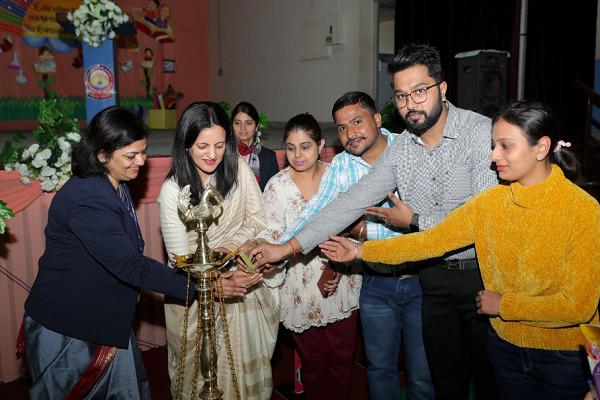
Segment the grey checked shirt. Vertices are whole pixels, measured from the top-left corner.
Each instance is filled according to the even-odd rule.
[[[342,231],[364,213],[365,208],[378,203],[396,189],[401,199],[415,212],[419,213],[420,230],[428,229],[443,220],[449,212],[463,204],[474,195],[498,183],[496,172],[491,169],[491,119],[476,113],[455,107],[447,101],[448,115],[441,142],[432,150],[424,146],[419,137],[405,131],[397,137],[373,166],[372,171],[363,177],[346,192],[341,194],[308,222],[296,237],[302,246],[304,252],[308,252],[329,237]],[[449,257],[461,259],[475,258],[474,248],[470,247]]]

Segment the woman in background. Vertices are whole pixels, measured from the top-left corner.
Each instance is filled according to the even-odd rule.
[[[136,178],[145,162],[148,132],[130,111],[115,106],[103,110],[93,118],[72,153],[72,176],[53,198],[45,231],[46,249],[39,261],[39,271],[25,305],[24,334],[28,364],[31,374],[30,399],[151,399],[151,394],[138,346],[132,331],[132,325],[140,287],[182,299],[186,298],[186,277],[143,254],[144,245],[128,186],[129,182]]]
[[[325,298],[317,284],[327,264],[327,260],[320,256],[316,250],[306,255],[299,254],[289,260],[286,270],[278,273],[276,277],[264,282],[270,286],[279,286],[281,321],[285,327],[292,331],[302,362],[302,378],[306,399],[348,399],[351,387],[351,376],[357,326],[357,313],[361,279],[359,275],[346,275],[338,272],[324,282]],[[284,232],[295,225],[295,221],[311,198],[318,190],[320,181],[328,166],[317,159],[324,143],[318,123],[311,114],[299,114],[289,120],[285,127],[284,142],[289,166],[270,179],[264,192],[267,214],[267,229],[260,234],[258,238],[277,243]]]
[[[254,106],[247,102],[241,102],[235,106],[232,112],[232,123],[237,143],[238,154],[243,158],[250,167],[256,178],[262,191],[270,178],[280,171],[274,151],[263,146],[260,141],[259,120],[259,116],[258,112]]]
[[[330,259],[341,262],[359,258],[364,260],[394,264],[441,256],[450,251],[475,244],[485,290],[480,291],[475,301],[478,313],[489,315],[492,327],[489,334],[488,353],[495,369],[500,399],[582,399],[588,391],[586,363],[579,352],[585,341],[578,325],[584,323],[598,323],[598,304],[600,292],[600,207],[597,201],[569,180],[577,177],[577,161],[568,149],[571,144],[557,139],[558,127],[557,120],[545,106],[539,103],[518,102],[505,109],[494,121],[492,136],[493,146],[492,159],[502,180],[507,182],[483,192],[449,214],[445,220],[430,230],[387,240],[369,241],[361,246],[338,236],[323,244],[322,249]]]
[[[217,251],[228,252],[236,250],[240,245],[257,234],[265,228],[265,213],[262,195],[250,168],[238,157],[235,140],[228,117],[220,106],[211,102],[196,102],[187,107],[179,121],[173,147],[171,168],[159,196],[161,230],[169,258],[173,253],[181,255],[193,253],[196,249],[197,233],[181,220],[177,206],[177,197],[182,188],[191,185],[192,203],[197,205],[206,185],[210,184],[218,190],[224,198],[222,214],[209,226],[207,233],[209,247]],[[225,309],[241,399],[271,399],[272,379],[270,361],[276,341],[279,316],[269,289],[260,284],[261,276],[240,271],[231,271],[221,274],[221,282],[239,291],[231,294],[237,297],[226,302]],[[187,335],[188,350],[184,356],[185,374],[183,385],[177,387],[177,370],[184,315],[184,303],[166,299],[165,307],[168,353],[168,366],[173,397],[191,398],[193,393],[199,393],[203,383],[201,373],[196,383],[192,383],[193,375],[194,352],[189,349],[195,343],[196,325],[198,311],[197,302],[191,304],[189,310],[189,321]],[[236,391],[223,337],[222,322],[219,318],[217,325],[218,385],[224,392],[223,399],[234,399]]]

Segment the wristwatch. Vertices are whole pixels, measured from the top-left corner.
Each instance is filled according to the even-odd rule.
[[[411,222],[409,227],[411,232],[418,232],[419,230],[419,214],[415,212],[414,211],[411,220]]]

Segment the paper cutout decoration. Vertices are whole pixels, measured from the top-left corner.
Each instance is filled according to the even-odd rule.
[[[144,78],[141,82],[144,86],[146,90],[146,94],[149,99],[153,97],[151,86],[151,80],[153,73],[153,68],[155,63],[153,50],[147,47],[144,51],[144,61],[141,62],[140,65],[143,70]]]
[[[79,42],[75,37],[74,32],[67,32],[60,24],[57,19],[68,12],[76,10],[81,5],[81,0],[36,0],[27,10],[23,18],[23,25],[24,31],[22,39],[28,45],[35,48],[40,48],[44,46],[50,47],[54,51],[62,53],[71,51],[79,46]]]
[[[14,70],[21,70],[22,68],[18,58],[18,55],[15,51],[13,54],[13,58],[11,62],[8,67],[9,69]]]
[[[9,51],[13,48],[13,40],[11,35],[9,33],[0,43],[0,53],[5,53]]]
[[[175,60],[173,59],[163,59],[163,73],[175,73]]]
[[[22,26],[23,24],[23,20],[30,2],[4,0],[0,0],[0,31],[3,31],[20,35],[22,35],[24,31]]]
[[[135,16],[133,17],[135,28],[139,31],[153,38],[160,43],[173,43],[175,40],[169,21],[171,17],[171,8],[166,4],[161,4],[156,8],[158,1],[149,0],[147,6],[144,10],[144,16]]]
[[[38,54],[39,61],[33,64],[33,68],[36,73],[41,74],[50,74],[56,72],[56,64],[54,55],[52,50],[48,46],[44,46],[39,49]]]
[[[125,73],[127,73],[131,71],[133,67],[133,62],[131,59],[127,59],[127,60],[120,64],[121,71]]]
[[[72,60],[71,64],[73,68],[78,69],[82,68],[83,66],[83,54],[82,49],[80,46],[78,49],[78,55],[72,59]]]
[[[162,95],[162,102],[165,109],[177,109],[177,102],[183,98],[184,94],[181,92],[176,92],[173,87],[169,84],[166,91]]]
[[[50,91],[50,87],[54,82],[54,78],[49,75],[56,73],[56,63],[54,60],[54,55],[52,50],[47,46],[42,46],[38,51],[39,61],[33,64],[33,68],[36,73],[41,75],[41,79],[38,83],[38,86],[42,88],[44,92],[44,98],[47,99],[53,97],[54,93]]]
[[[19,74],[16,78],[16,82],[20,85],[24,85],[27,83],[27,79],[25,75],[23,73],[23,69],[20,69]]]

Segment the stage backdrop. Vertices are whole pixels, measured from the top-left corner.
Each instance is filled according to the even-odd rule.
[[[134,0],[122,0],[117,2],[124,11],[128,13],[137,33],[133,35],[121,35],[118,41],[117,59],[118,63],[118,95],[131,108],[144,102],[149,90],[156,88],[157,92],[164,93],[170,84],[176,92],[183,92],[184,98],[178,102],[179,110],[193,100],[209,98],[207,47],[207,0],[164,0],[157,9],[154,1]],[[0,72],[0,126],[0,131],[24,126],[7,121],[28,120],[36,113],[38,100],[45,96],[44,85],[50,94],[62,99],[81,115],[84,95],[83,74],[80,48],[68,39],[69,35],[59,34],[60,27],[55,21],[57,12],[67,11],[79,5],[80,0],[34,0],[28,7],[23,5],[31,2],[8,0],[0,3]],[[20,11],[10,12],[4,3],[20,5]],[[151,98],[144,104],[152,104]]]

